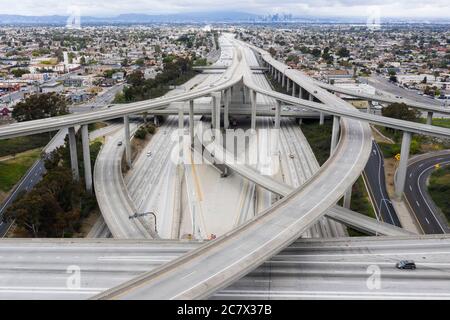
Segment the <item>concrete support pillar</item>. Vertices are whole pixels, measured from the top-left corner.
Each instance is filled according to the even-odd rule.
[[[320,125],[324,125],[325,117],[323,112],[320,112],[319,118],[320,116],[319,123]]]
[[[215,123],[216,116],[215,99],[213,95],[211,97],[211,125],[212,129],[215,129],[215,127],[216,121]]]
[[[429,111],[427,114],[427,122],[425,122],[429,125],[432,125],[433,113],[434,112]]]
[[[309,101],[314,101],[314,97],[310,92],[309,95]]]
[[[256,91],[252,90],[251,93],[251,129],[254,130],[256,129],[256,111],[257,99],[257,95]]]
[[[68,130],[69,142],[70,155],[71,161],[71,165],[72,173],[74,181],[78,181],[80,180],[78,163],[78,159],[76,142],[75,129],[74,127],[70,127]]]
[[[279,101],[278,100],[276,104],[275,117],[275,129],[280,129],[280,125],[281,111],[281,102]]]
[[[296,95],[296,86],[295,82],[292,82],[292,96],[295,97]]]
[[[351,205],[352,187],[351,187],[347,189],[344,195],[343,207],[347,209],[350,209]]]
[[[82,137],[83,157],[84,166],[84,170],[86,189],[88,193],[92,193],[92,177],[91,162],[90,155],[89,140],[88,125],[83,125],[81,128]]]
[[[229,107],[231,100],[231,91],[232,90],[228,89],[226,90],[225,91],[225,95],[224,114],[224,129],[228,129],[229,127]]]
[[[367,112],[369,115],[371,113],[372,105],[372,101],[368,101]]]
[[[286,77],[284,73],[282,75],[282,88],[284,88],[285,87]]]
[[[403,193],[406,180],[407,168],[408,161],[410,149],[411,137],[411,132],[404,132],[403,135],[401,149],[401,156],[396,178],[395,191],[397,198],[401,199]]]
[[[334,116],[333,119],[332,135],[331,140],[331,155],[333,154],[335,150],[339,140],[340,122],[340,117],[338,116]]]
[[[194,100],[190,100],[189,103],[189,130],[191,147],[195,146],[194,145],[194,106]]]
[[[124,139],[125,147],[125,153],[127,165],[131,168],[132,166],[131,156],[130,131],[129,122],[129,118],[128,116],[124,116],[124,129],[125,135]]]
[[[286,77],[286,82],[287,88],[286,89],[288,93],[290,90],[290,79]]]
[[[221,126],[221,95],[220,93],[216,93],[214,94],[213,95],[213,107],[215,110],[215,120],[214,118],[215,123],[214,128],[218,130],[220,130]]]
[[[300,85],[299,87],[299,98],[302,99],[303,99],[303,89]]]
[[[180,131],[180,135],[181,133],[181,131],[184,130],[184,112],[183,103],[179,103],[178,106],[178,128]]]

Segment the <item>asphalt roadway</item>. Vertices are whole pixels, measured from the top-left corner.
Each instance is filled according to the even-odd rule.
[[[386,237],[323,239],[299,239],[246,276],[213,295],[213,299],[409,299],[450,299],[450,237],[439,236]],[[178,257],[189,250],[197,248],[202,244],[194,242],[131,240],[43,239],[22,240],[17,239],[5,239],[0,242],[0,299],[85,299]],[[417,270],[397,270],[394,264],[403,259],[414,260],[417,266]]]
[[[372,153],[363,173],[364,180],[368,188],[369,194],[378,220],[400,227],[402,226],[387,192],[386,185],[383,154],[376,142],[373,141]]]
[[[446,150],[441,152],[433,153],[411,159],[408,166],[406,183],[404,192],[408,205],[412,210],[417,221],[424,234],[437,234],[450,233],[450,229],[446,218],[438,208],[427,191],[427,180],[435,169],[435,164],[446,165],[450,165],[450,150]]]

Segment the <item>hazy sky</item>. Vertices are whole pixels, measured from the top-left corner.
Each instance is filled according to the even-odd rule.
[[[229,0],[95,0],[0,0],[0,14],[39,15],[67,15],[70,6],[77,6],[83,15],[106,16],[111,16],[123,13],[144,13],[148,14],[179,13],[197,11],[220,11],[224,10],[231,11],[241,11],[261,14],[274,13],[291,13],[295,15],[340,16],[367,16],[376,11],[380,12],[380,17],[450,17],[450,0],[253,0],[247,1]]]

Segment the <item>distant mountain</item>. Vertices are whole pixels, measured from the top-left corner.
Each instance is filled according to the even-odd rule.
[[[200,12],[158,15],[138,14],[123,14],[113,17],[103,17],[81,16],[81,24],[129,24],[162,23],[186,23],[190,22],[195,23],[222,22],[243,22],[254,21],[258,19],[258,15],[242,12],[228,12]],[[65,25],[67,21],[68,17],[55,15],[51,16],[33,16],[11,15],[0,15],[0,25],[28,24],[37,25]]]
[[[104,17],[82,16],[81,21],[82,25],[98,25],[121,24],[140,24],[163,23],[233,23],[246,22],[269,23],[284,23],[288,22],[305,23],[365,23],[366,17],[319,17],[309,16],[297,17],[290,14],[260,15],[250,13],[235,11],[218,11],[216,12],[199,12],[155,15],[130,13],[111,17]],[[34,16],[12,15],[4,15],[0,14],[0,25],[54,25],[59,26],[66,25],[68,17],[56,15],[50,16]],[[391,18],[389,19],[383,19],[382,23],[449,23],[450,19],[435,19],[415,18],[411,19],[405,18]]]

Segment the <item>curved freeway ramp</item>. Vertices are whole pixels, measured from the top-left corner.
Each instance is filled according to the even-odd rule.
[[[140,219],[130,219],[129,217],[134,215],[137,211],[133,202],[127,191],[122,174],[122,161],[124,150],[124,146],[118,146],[118,142],[124,138],[123,131],[120,131],[109,138],[99,154],[94,166],[94,186],[98,203],[101,211],[106,223],[114,238],[121,239],[134,239],[153,238],[157,235],[151,233],[151,226],[146,226]],[[136,130],[137,126],[133,125],[132,132]]]

